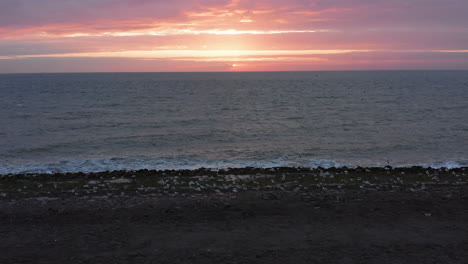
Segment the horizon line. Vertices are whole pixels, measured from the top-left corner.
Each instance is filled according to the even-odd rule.
[[[107,71],[85,72],[21,72],[13,73],[15,72],[7,73],[0,73],[0,75],[39,74],[100,74],[123,73],[184,73],[271,73],[280,73],[303,72],[362,72],[371,71],[375,72],[380,71],[468,71],[468,69],[381,69],[355,70],[349,69],[351,70],[308,70],[286,71],[280,71],[282,70],[274,71]]]

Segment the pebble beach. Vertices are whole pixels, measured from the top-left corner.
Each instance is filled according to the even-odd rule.
[[[215,170],[211,169],[153,171],[149,170],[90,173],[4,175],[0,177],[0,233],[2,237],[0,262],[5,263],[134,263],[328,263],[435,263],[464,263],[468,255],[468,191],[468,168],[436,169],[418,167],[406,168],[386,168],[271,168],[267,169],[251,168]]]

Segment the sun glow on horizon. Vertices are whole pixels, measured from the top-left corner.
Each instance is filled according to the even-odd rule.
[[[355,52],[369,52],[372,50],[188,50],[184,49],[182,50],[163,50],[141,51],[128,51],[106,52],[82,53],[69,53],[49,54],[31,55],[5,56],[0,59],[31,58],[51,58],[64,57],[62,58],[81,57],[103,58],[107,57],[124,58],[138,58],[142,59],[159,58],[215,58],[223,57],[226,58],[230,57],[231,58],[251,56],[293,56],[314,55],[335,54],[339,54]]]
[[[322,1],[305,2],[298,0],[287,1],[201,0],[148,1],[132,0],[95,5],[88,1],[79,1],[72,5],[57,0],[23,0],[23,4],[0,9],[0,54],[0,72],[59,71],[69,69],[73,71],[132,71],[145,70],[200,71],[262,70],[371,69],[468,69],[468,39],[461,37],[468,35],[467,22],[468,3],[458,0],[459,4],[443,4],[438,0],[427,0],[431,4],[410,6],[377,2],[370,4],[355,0],[339,0],[333,3]],[[47,61],[47,65],[41,65],[40,61]],[[448,12],[433,13],[442,9]],[[77,59],[83,63],[76,64]]]

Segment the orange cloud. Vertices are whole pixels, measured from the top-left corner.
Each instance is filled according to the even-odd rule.
[[[192,69],[196,63],[203,63],[203,69],[252,70],[256,67],[260,69],[314,69],[319,66],[354,67],[346,57],[351,55],[355,63],[369,67],[379,60],[382,65],[404,65],[405,60],[410,65],[422,65],[422,61],[433,62],[436,53],[438,62],[460,68],[465,57],[453,58],[453,54],[464,54],[468,45],[467,15],[468,7],[467,1],[455,0],[448,4],[433,0],[417,1],[409,6],[405,0],[385,1],[350,0],[316,1],[288,0],[269,1],[265,0],[176,0],[166,1],[118,0],[96,1],[31,0],[3,0],[0,4],[0,60],[23,66],[23,62],[28,61],[89,60],[114,70],[116,66],[109,67],[104,61],[115,59],[128,62],[136,69],[147,67],[161,61],[172,64],[171,69]],[[397,55],[397,59],[382,57],[383,53]]]

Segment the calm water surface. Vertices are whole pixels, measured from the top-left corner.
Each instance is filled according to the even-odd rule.
[[[206,73],[141,73],[0,75],[0,174],[21,172],[96,171],[119,169],[151,169],[213,167],[217,168],[254,166],[261,167],[286,166],[326,167],[335,166],[405,166],[414,165],[455,167],[468,165],[468,71],[364,71],[358,72]]]

